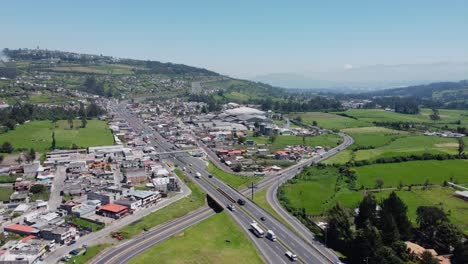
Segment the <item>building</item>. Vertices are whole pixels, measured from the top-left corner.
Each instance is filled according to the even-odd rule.
[[[5,227],[4,228],[5,231],[15,233],[21,235],[37,235],[39,232],[39,230],[35,228],[29,226],[18,224],[12,224]]]
[[[133,184],[138,184],[146,181],[147,178],[146,173],[144,169],[136,169],[132,170],[127,170],[126,173],[127,181]]]
[[[53,225],[49,225],[45,227],[40,231],[40,233],[41,237],[47,240],[52,240],[58,243],[62,244],[66,244],[72,240],[72,237],[73,233],[69,228],[58,226]]]
[[[128,207],[126,206],[121,205],[113,203],[102,205],[96,213],[103,216],[110,217],[116,219],[120,218],[126,215],[129,211]]]
[[[135,197],[131,197],[127,198],[124,198],[114,201],[115,204],[126,206],[129,210],[135,210],[140,207],[142,206],[142,200],[134,198]]]
[[[49,246],[50,242],[43,240],[39,239],[34,236],[29,236],[24,238],[19,241],[10,241],[5,244],[2,248],[0,256],[0,263],[5,264],[27,264],[36,263],[45,252],[47,247]]]
[[[159,192],[147,191],[141,190],[137,190],[130,193],[129,192],[129,196],[142,201],[142,205],[146,205],[150,203],[156,202],[161,197]]]

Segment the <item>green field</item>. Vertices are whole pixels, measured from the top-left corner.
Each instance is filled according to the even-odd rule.
[[[158,225],[168,221],[182,216],[204,205],[205,204],[206,196],[190,179],[183,174],[180,170],[176,169],[175,172],[179,177],[179,178],[185,182],[192,191],[190,195],[170,205],[142,218],[131,224],[121,229],[120,230],[125,237],[129,238],[139,234],[144,230],[147,230]]]
[[[412,222],[416,225],[416,209],[420,206],[436,206],[442,208],[447,213],[450,221],[462,229],[465,234],[468,234],[468,203],[465,201],[452,195],[456,191],[452,188],[446,187],[433,187],[426,190],[420,189],[414,189],[411,191],[404,190],[400,191],[396,191],[397,195],[403,200],[408,207],[408,215]],[[383,191],[375,194],[378,200],[385,197],[388,197],[391,191]]]
[[[406,132],[401,131],[380,127],[363,127],[359,128],[354,128],[342,129],[341,131],[349,135],[355,140],[354,147],[380,147],[385,145],[398,138],[409,134]]]
[[[350,191],[343,182],[339,182],[336,193],[335,188],[339,174],[337,168],[329,167],[322,170],[312,166],[293,180],[287,183],[280,188],[288,203],[292,208],[299,209],[304,208],[309,215],[320,215],[324,213],[338,202],[353,210],[363,198],[363,191]],[[360,167],[356,168],[358,177],[358,183],[368,184],[370,188],[374,188],[376,179],[383,179],[385,186],[397,186],[400,179],[406,184],[423,184],[427,178],[431,184],[442,184],[444,179],[450,180],[451,176],[455,182],[468,182],[468,172],[465,168],[468,164],[467,160],[450,160],[448,161],[422,161],[388,164],[383,164]],[[414,186],[410,192],[405,188],[400,191],[396,191],[398,195],[408,206],[408,214],[413,223],[416,224],[416,209],[420,206],[437,206],[443,208],[452,222],[460,227],[464,232],[468,234],[468,203],[453,196],[455,189],[439,186],[431,186],[426,189]],[[374,192],[378,200],[388,197],[392,189]],[[372,168],[371,175],[375,174],[379,176],[368,176],[369,171],[366,167]],[[360,170],[364,167],[364,173]]]
[[[349,191],[345,187],[342,181],[338,183],[340,190],[335,196],[335,187],[337,183],[338,175],[338,169],[335,168],[319,169],[315,167],[310,167],[294,179],[285,184],[280,188],[284,195],[288,200],[291,206],[295,208],[304,208],[307,214],[321,214],[336,204],[336,200],[342,202],[347,206],[352,207],[363,197],[359,192]]]
[[[365,127],[372,126],[372,123],[338,115],[329,113],[317,112],[306,112],[304,113],[294,113],[286,115],[290,118],[294,119],[299,116],[302,120],[303,123],[310,124],[314,121],[316,121],[318,126],[329,129],[334,129],[338,130],[346,128],[359,127]]]
[[[327,148],[332,148],[338,145],[342,141],[341,137],[334,134],[323,134],[318,136],[312,137],[306,137],[292,136],[280,135],[276,136],[276,140],[272,143],[273,149],[283,149],[288,146],[301,145],[306,145],[315,147],[316,146],[321,146]],[[305,144],[304,142],[305,139]]]
[[[458,144],[456,139],[450,138],[444,138],[429,136],[424,136],[421,135],[417,136],[407,136],[398,138],[388,144],[378,148],[365,150],[360,150],[356,152],[355,160],[364,160],[375,159],[383,157],[405,156],[412,155],[420,155],[424,153],[441,154],[457,154]]]
[[[395,187],[399,185],[400,181],[405,185],[416,184],[424,184],[427,179],[432,184],[441,184],[445,181],[452,181],[460,183],[468,183],[468,160],[446,160],[444,161],[430,160],[428,161],[415,161],[398,163],[380,164],[369,165],[355,168],[358,178],[358,187],[362,186],[369,188],[374,188],[377,179],[383,180],[386,187]]]
[[[74,144],[80,147],[112,145],[114,143],[112,134],[105,121],[89,120],[86,128],[80,128],[81,122],[80,120],[74,120],[74,129],[69,129],[68,122],[65,120],[61,120],[56,123],[56,128],[51,121],[33,121],[16,127],[16,129],[0,135],[0,144],[4,142],[10,142],[15,149],[26,149],[33,148],[37,151],[42,151],[47,150],[51,147],[52,137],[52,132],[55,131],[56,145],[57,148],[70,148]]]
[[[98,224],[88,221],[88,220],[68,215],[70,216],[66,216],[66,221],[75,225],[83,227],[88,228],[93,232],[95,232],[100,230],[105,227],[104,226],[103,224]]]
[[[72,257],[67,263],[82,264],[84,264],[97,255],[102,251],[108,247],[113,246],[110,244],[97,244],[99,245],[89,246],[86,251],[81,254],[77,256]]]
[[[131,260],[130,263],[186,263],[230,263],[234,264],[241,263],[263,263],[261,257],[252,243],[237,225],[226,213],[222,212],[215,215],[202,222],[190,227]],[[226,243],[227,238],[232,242]]]
[[[352,150],[348,149],[346,149],[331,157],[322,162],[322,163],[327,164],[344,164],[351,160],[353,157],[354,152]]]
[[[372,123],[373,122],[402,122],[425,123],[430,125],[430,126],[442,128],[446,125],[453,128],[457,126],[464,126],[468,125],[468,111],[464,110],[447,110],[443,109],[439,110],[440,120],[434,121],[430,119],[429,115],[433,113],[431,109],[421,109],[419,114],[413,115],[407,114],[403,114],[387,111],[380,109],[351,109],[344,112],[347,115],[354,117],[361,121]],[[453,123],[459,121],[461,122],[457,125]]]
[[[4,187],[0,186],[0,201],[7,202],[9,201],[10,196],[13,192],[13,187]]]
[[[213,175],[217,178],[228,184],[233,187],[239,190],[246,188],[247,186],[253,182],[255,183],[261,180],[262,178],[263,177],[243,176],[239,176],[234,174],[228,173],[222,170],[217,167],[211,162],[210,162],[207,169],[209,173]]]

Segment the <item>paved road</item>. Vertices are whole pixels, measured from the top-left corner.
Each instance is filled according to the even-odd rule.
[[[113,263],[127,263],[132,258],[138,255],[157,244],[178,233],[182,230],[194,224],[198,223],[215,214],[213,210],[207,206],[201,208],[186,215],[161,225],[145,233],[109,249],[99,255],[89,262],[90,264]]]
[[[136,211],[131,215],[125,217],[112,222],[109,226],[99,231],[90,233],[89,234],[79,238],[75,244],[68,246],[63,246],[58,248],[45,257],[44,263],[56,263],[63,256],[67,254],[72,250],[81,247],[85,244],[88,245],[93,245],[97,240],[106,236],[110,234],[111,232],[116,231],[140,219],[145,216],[161,209],[191,194],[191,190],[182,182],[182,188],[180,193],[170,199],[166,199],[148,208],[144,208]]]
[[[242,194],[233,189],[214,177],[209,179],[205,164],[199,158],[185,157],[177,157],[174,161],[177,165],[189,168],[189,174],[201,188],[220,204],[235,203],[236,199],[243,198],[246,202],[245,206],[240,207],[236,212],[228,212],[252,240],[259,249],[265,259],[270,263],[275,263],[290,262],[284,254],[285,251],[291,250],[298,255],[300,261],[307,263],[333,263],[339,261],[336,256],[323,248],[312,245],[290,230],[283,224],[271,217],[260,207],[244,198]],[[130,122],[133,128],[142,131],[146,134],[154,134],[150,142],[158,147],[167,150],[173,146],[166,141],[149,127],[127,113],[120,107],[117,111],[124,115]],[[259,222],[265,230],[271,229],[278,235],[278,242],[272,242],[264,238],[259,238],[253,237],[252,233],[248,231],[250,223],[254,220]],[[202,175],[202,179],[195,179],[194,175],[197,171]],[[260,217],[268,217],[265,222],[260,221]],[[144,244],[138,247],[144,247]]]
[[[62,199],[60,195],[61,190],[63,190],[64,183],[66,176],[66,168],[63,166],[58,166],[55,172],[54,178],[52,182],[51,192],[47,207],[48,211],[54,211],[60,206]]]

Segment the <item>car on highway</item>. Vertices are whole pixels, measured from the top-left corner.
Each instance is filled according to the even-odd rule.
[[[263,217],[260,217],[261,222],[262,221],[266,221],[266,218],[262,216]]]
[[[240,205],[245,205],[246,202],[244,202],[246,201],[240,198],[237,200],[237,203]]]
[[[286,251],[285,254],[291,261],[297,261],[297,256],[290,251]]]
[[[209,174],[208,177],[209,178],[213,178],[213,175]]]
[[[236,211],[236,209],[235,205],[231,204],[229,204],[228,203],[227,208],[232,211]]]

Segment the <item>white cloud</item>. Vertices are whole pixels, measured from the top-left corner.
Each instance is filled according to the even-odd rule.
[[[344,67],[345,70],[349,70],[353,69],[353,65],[349,64],[345,64]]]

